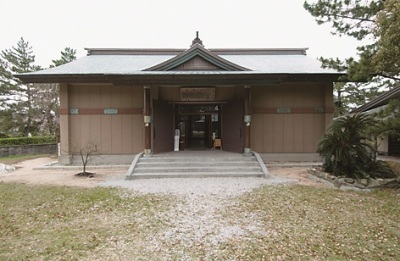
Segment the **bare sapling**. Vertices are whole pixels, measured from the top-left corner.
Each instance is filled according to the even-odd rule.
[[[97,144],[93,143],[94,142],[90,142],[85,145],[81,146],[77,146],[75,150],[74,149],[74,154],[80,157],[82,164],[83,168],[82,172],[76,174],[76,176],[91,177],[93,177],[95,173],[87,172],[86,169],[89,162],[93,156],[97,154],[98,151]]]

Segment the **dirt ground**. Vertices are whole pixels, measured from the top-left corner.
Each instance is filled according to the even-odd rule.
[[[268,172],[269,171],[271,176],[276,176],[283,177],[295,180],[297,180],[299,185],[320,186],[325,186],[325,184],[324,183],[315,181],[308,178],[308,174],[307,171],[311,168],[309,167],[272,167],[268,168]]]
[[[75,175],[83,170],[79,168],[67,169],[33,169],[38,167],[42,167],[55,161],[55,158],[46,157],[23,161],[17,164],[13,165],[17,170],[0,174],[0,182],[14,182],[28,184],[53,185],[68,186],[90,187],[94,187],[99,183],[113,177],[126,175],[125,174],[128,168],[121,167],[117,168],[93,169],[87,166],[87,171],[95,173],[94,177],[90,178],[84,177],[76,177]]]
[[[1,173],[0,176],[0,182],[14,182],[28,184],[70,186],[89,187],[95,187],[101,182],[113,177],[124,176],[129,167],[103,168],[92,169],[88,166],[88,171],[96,174],[92,178],[82,177],[77,177],[74,175],[82,170],[78,168],[70,169],[33,169],[38,167],[42,167],[55,161],[54,158],[45,157],[24,161],[12,166],[16,167],[16,171]],[[307,173],[308,167],[272,167],[268,169],[272,176],[279,176],[296,180],[300,183],[298,184],[315,186],[323,185],[307,178]]]

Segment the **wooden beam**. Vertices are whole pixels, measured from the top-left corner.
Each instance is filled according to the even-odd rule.
[[[145,139],[145,146],[144,155],[150,156],[152,154],[151,147],[151,101],[150,86],[144,86],[144,125],[145,129],[144,133]]]
[[[250,86],[244,86],[244,122],[245,126],[244,149],[244,153],[246,154],[250,154],[251,152],[251,91]]]

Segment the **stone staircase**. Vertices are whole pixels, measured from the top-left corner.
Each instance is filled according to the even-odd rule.
[[[210,151],[208,152],[179,152],[160,154],[154,155],[150,157],[143,156],[142,154],[137,155],[126,175],[126,179],[163,178],[190,178],[221,177],[268,177],[268,172],[260,157],[256,155],[251,155],[247,156],[240,154],[217,151]]]

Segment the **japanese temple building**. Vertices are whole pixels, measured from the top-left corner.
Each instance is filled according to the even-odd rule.
[[[179,150],[212,149],[216,140],[221,143],[222,150],[240,153],[257,152],[261,154],[315,153],[316,145],[333,118],[333,84],[342,74],[334,70],[322,68],[320,62],[306,55],[307,48],[263,49],[207,49],[197,36],[189,49],[87,49],[87,56],[61,66],[40,71],[16,75],[23,81],[29,83],[60,83],[60,103],[61,155],[59,159],[61,163],[70,164],[74,148],[90,143],[95,144],[104,162],[130,163],[135,154],[142,152],[148,155],[174,151],[174,134],[179,136]]]

